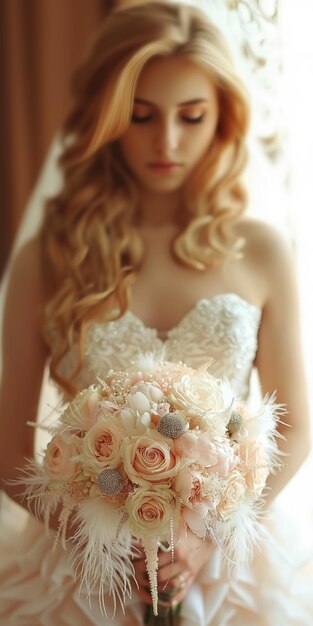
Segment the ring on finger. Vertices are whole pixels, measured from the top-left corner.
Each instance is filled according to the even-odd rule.
[[[182,573],[177,577],[177,581],[176,590],[178,591],[184,589],[187,585],[187,575]]]

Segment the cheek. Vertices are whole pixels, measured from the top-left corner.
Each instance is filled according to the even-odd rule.
[[[132,129],[120,140],[119,144],[121,153],[126,163],[133,169],[134,165],[140,164],[144,157],[146,141],[140,134]]]
[[[204,128],[198,130],[200,131],[195,138],[193,145],[193,150],[194,160],[199,160],[209,151],[212,144],[214,140],[216,128],[215,123],[214,125],[210,124]]]

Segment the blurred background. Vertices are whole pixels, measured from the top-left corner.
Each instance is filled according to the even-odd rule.
[[[1,84],[0,115],[1,140],[0,145],[1,224],[0,233],[0,274],[3,270],[26,205],[53,137],[70,107],[70,82],[73,72],[81,60],[88,43],[98,24],[110,9],[112,3],[108,0],[0,0],[0,80]]]
[[[0,0],[0,75],[2,96],[0,102],[0,173],[1,195],[0,228],[0,274],[3,274],[18,229],[27,211],[31,232],[32,222],[40,212],[40,197],[31,193],[38,179],[41,190],[54,189],[55,159],[54,147],[46,162],[46,156],[71,103],[70,88],[72,74],[79,64],[98,25],[114,6],[126,4],[128,0]],[[273,224],[287,235],[293,246],[298,277],[302,320],[303,350],[305,358],[310,399],[313,407],[313,323],[312,273],[313,268],[312,210],[313,98],[312,78],[313,74],[313,40],[312,36],[313,8],[312,0],[279,0],[250,0],[255,6],[276,7],[278,11],[277,21],[270,27],[251,75],[252,104],[256,111],[250,148],[252,158],[247,176],[250,193],[250,213]],[[313,516],[311,500],[306,497],[311,490],[312,456],[286,491],[285,503],[288,509],[291,495],[293,499],[293,509],[298,513],[306,508],[304,518],[310,535]],[[198,0],[208,7],[222,5],[222,0]],[[259,35],[252,31],[252,48]],[[246,2],[237,0],[244,10]],[[38,177],[45,162],[44,174]]]

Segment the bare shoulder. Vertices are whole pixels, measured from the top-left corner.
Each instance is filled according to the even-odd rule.
[[[26,243],[15,256],[11,263],[5,297],[4,316],[3,320],[4,328],[4,335],[3,350],[7,349],[11,350],[10,346],[14,344],[18,335],[20,341],[25,341],[24,335],[26,327],[28,330],[28,335],[32,335],[32,341],[42,343],[41,328],[41,322],[42,310],[44,303],[44,294],[41,257],[40,248],[40,241],[36,238]]]
[[[28,294],[30,299],[36,292],[37,298],[37,302],[42,301],[43,295],[43,283],[41,267],[41,250],[39,238],[34,238],[23,245],[12,261],[12,266],[9,273],[9,292],[13,290],[16,298],[18,299],[20,294]]]
[[[295,282],[294,268],[295,264],[291,241],[274,227],[267,223],[251,218],[245,218],[239,221],[236,227],[238,235],[244,238],[246,242],[244,254],[247,263],[256,277],[260,277],[266,286],[266,302],[270,299],[274,293],[277,296],[282,289],[294,288]]]
[[[260,256],[264,259],[264,255],[268,255],[272,258],[282,255],[291,250],[291,247],[286,237],[274,227],[268,223],[255,219],[246,217],[238,222],[236,228],[239,235],[245,238],[246,242],[247,252],[250,255],[254,255],[256,259]]]

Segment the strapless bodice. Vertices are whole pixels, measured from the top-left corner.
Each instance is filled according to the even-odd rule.
[[[200,299],[175,327],[161,336],[156,329],[148,327],[136,315],[129,311],[119,319],[106,323],[91,323],[86,332],[84,366],[76,380],[79,387],[83,388],[94,382],[97,376],[103,377],[110,368],[123,369],[143,353],[153,353],[165,360],[181,361],[192,367],[197,367],[210,363],[210,372],[215,376],[228,378],[237,394],[244,399],[248,395],[250,375],[257,348],[257,336],[262,310],[235,294],[228,293]],[[61,364],[61,372],[67,375],[74,370],[77,363],[77,349],[73,348]]]

